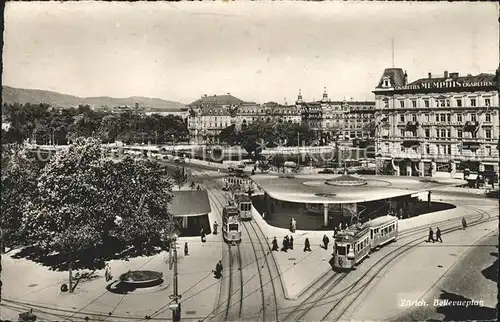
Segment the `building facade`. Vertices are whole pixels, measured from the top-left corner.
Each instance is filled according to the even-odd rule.
[[[218,142],[218,136],[222,130],[233,124],[238,132],[250,124],[257,121],[272,122],[280,122],[301,123],[301,117],[297,110],[297,106],[284,106],[274,102],[270,102],[263,104],[257,104],[253,102],[246,102],[228,94],[224,95],[204,96],[198,100],[188,105],[189,112],[188,117],[188,128],[193,141],[198,143],[209,142],[213,143]]]
[[[497,148],[499,133],[499,104],[496,80],[494,74],[485,74],[461,76],[457,73],[449,73],[445,71],[443,75],[433,76],[430,72],[427,78],[422,78],[408,84],[407,73],[399,68],[391,68],[385,70],[378,84],[373,92],[375,96],[376,122],[377,135],[376,142],[377,163],[379,168],[391,168],[396,175],[420,176],[433,175],[437,172],[455,172],[457,168],[465,168],[487,174],[498,173],[499,154]]]
[[[328,94],[325,87],[321,101],[311,102],[304,102],[300,90],[296,104],[297,108],[300,110],[303,122],[307,124],[316,134],[317,138],[323,139],[325,143],[332,141],[342,142],[346,144],[351,144],[354,139],[360,139],[368,137],[370,133],[367,129],[368,124],[375,121],[375,102],[371,101],[349,101],[345,100],[339,101],[333,101],[328,98]]]

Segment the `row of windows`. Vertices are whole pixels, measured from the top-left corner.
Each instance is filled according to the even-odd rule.
[[[355,244],[355,248],[356,252],[359,252],[369,245],[369,238],[367,237],[361,241],[359,241]]]
[[[434,107],[460,107],[467,106],[474,107],[481,106],[490,107],[492,103],[491,98],[470,97],[472,98],[456,98],[452,99],[448,98],[435,98],[431,99],[426,98],[422,99],[424,105],[418,104],[418,99],[397,99],[398,103],[397,107],[402,108],[418,108],[423,107],[427,108]],[[383,104],[384,108],[389,108],[389,99],[387,98],[383,100]]]
[[[461,129],[454,129],[454,136],[452,136],[452,129],[424,129],[423,133],[425,138],[429,138],[433,137],[438,138],[453,138],[451,137],[458,138],[476,138],[478,133],[479,132],[480,136],[487,139],[492,139],[492,129],[483,129],[477,132],[465,132]],[[421,137],[412,131],[407,131],[404,129],[400,129],[400,137]],[[469,133],[467,134],[464,135],[464,133]]]
[[[450,113],[436,113],[434,117],[436,122],[452,122],[452,119],[458,122],[463,122],[463,117],[462,113],[458,113],[454,114]],[[409,115],[405,114],[400,114],[400,122],[412,121],[415,122],[419,120],[418,114],[413,114]],[[432,118],[431,118],[429,114],[424,114],[420,119],[424,122],[430,122]],[[484,113],[484,122],[492,122],[492,118],[490,113]],[[477,121],[478,119],[477,114],[470,114],[470,121]]]
[[[492,156],[494,152],[491,146],[485,146],[481,149],[475,150],[464,150],[469,152],[465,152],[460,145],[442,144],[435,144],[431,145],[427,144],[422,147],[414,147],[408,148],[400,145],[400,151],[406,153],[410,153],[417,154],[420,152],[426,154],[431,154],[433,153],[441,155],[463,155],[467,154],[481,156]],[[387,143],[383,149],[383,153],[388,153],[393,151]]]

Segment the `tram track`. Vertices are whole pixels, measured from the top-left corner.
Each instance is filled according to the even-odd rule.
[[[403,246],[396,249],[397,254],[392,253],[382,258],[373,265],[353,284],[349,288],[346,293],[346,296],[343,297],[323,316],[322,321],[333,319],[335,321],[339,321],[342,317],[361,296],[364,292],[385,268],[390,264],[410,250],[426,241],[415,242],[421,239],[416,240],[413,240],[407,243]],[[487,222],[491,219],[497,219],[492,217],[491,214],[481,209],[473,209],[480,214],[480,218],[470,223],[467,227],[473,227]],[[459,227],[453,227],[442,230],[442,234],[446,234],[463,229]],[[376,264],[380,264],[379,268],[375,269],[371,277],[369,273],[378,265]],[[339,308],[340,312],[335,314],[333,318],[332,317],[332,313]],[[351,299],[345,302],[349,294],[353,295]],[[364,278],[369,280],[362,284]],[[486,215],[487,219],[483,220]],[[355,288],[359,285],[358,289]]]
[[[255,227],[255,223],[251,221],[244,221],[242,224],[245,230],[255,258],[255,264],[257,268],[257,273],[259,280],[259,291],[261,298],[261,309],[259,314],[262,318],[262,321],[278,321],[279,319],[278,294],[274,282],[276,278],[280,278],[276,262],[269,249],[269,245],[264,246],[261,237],[266,238],[259,226]],[[211,178],[207,178],[210,186],[218,190],[222,188],[216,181]],[[266,285],[271,284],[271,292],[266,292]],[[269,299],[272,303],[270,310],[269,307]],[[271,254],[272,261],[267,258]],[[262,256],[259,256],[258,252],[262,252]],[[269,281],[266,282],[268,274]],[[272,272],[276,272],[274,276]]]
[[[238,321],[241,319],[243,307],[243,271],[240,246],[233,246],[227,245],[227,248],[230,255],[229,258],[228,290],[224,314],[224,321]],[[207,189],[208,196],[218,207],[218,209],[222,214],[222,210],[225,204],[214,193]],[[222,307],[224,303],[220,291],[217,307]],[[239,294],[237,303],[234,303],[236,294]],[[237,266],[234,265],[234,256],[237,259]],[[236,257],[234,255],[233,250],[236,249]],[[221,285],[221,291],[222,289],[222,283]],[[195,177],[199,176],[193,175]],[[234,280],[236,279],[240,282]]]
[[[354,283],[339,291],[334,293],[332,292],[351,272],[340,274],[329,272],[316,281],[313,286],[322,285],[320,292],[315,292],[311,288],[304,293],[310,293],[312,294],[298,305],[290,307],[292,310],[281,320],[288,321],[294,321],[302,319],[315,308],[322,307],[334,303],[331,309],[320,319],[321,321],[330,320],[340,320],[345,313],[351,306],[363,293],[370,284],[378,277],[381,272],[397,259],[412,249],[425,242],[421,237],[411,240],[403,245],[399,246],[390,253],[381,258],[370,266],[367,271],[358,278]],[[471,222],[469,226],[475,226],[493,220],[497,220],[497,218],[491,218],[491,214],[481,209],[469,209],[478,212],[480,217]],[[441,230],[445,234],[462,229],[461,227],[452,227]],[[412,236],[416,234],[421,234],[422,228],[417,231],[407,233],[404,237]],[[353,296],[354,291],[354,298],[346,303],[347,296]],[[340,314],[336,314],[332,317],[335,310],[340,310]],[[319,320],[317,318],[305,319],[306,320]],[[331,299],[335,297],[340,297],[340,299]],[[365,283],[361,282],[368,279]],[[487,215],[488,219],[484,219]]]

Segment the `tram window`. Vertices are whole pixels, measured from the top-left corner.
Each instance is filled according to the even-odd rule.
[[[349,253],[350,247],[350,245],[347,245],[347,253]]]
[[[337,254],[340,255],[345,256],[346,254],[346,247],[344,246],[338,246],[336,247],[337,251]]]
[[[227,225],[229,226],[229,231],[238,231],[239,225],[237,224],[231,224]]]
[[[371,230],[370,233],[370,238],[373,239],[374,230]]]

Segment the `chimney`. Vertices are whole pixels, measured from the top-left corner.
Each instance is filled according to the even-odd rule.
[[[448,71],[444,71],[444,78],[447,79],[448,77]]]
[[[207,97],[207,94],[204,94],[204,97]]]
[[[432,75],[430,71],[428,74],[428,78],[431,79],[432,77]]]
[[[408,83],[408,76],[406,70],[404,73],[404,85],[407,85]]]
[[[227,92],[227,95],[231,95],[231,93]]]
[[[459,77],[459,73],[455,72],[454,73],[450,73],[450,77],[453,78],[458,78]]]

